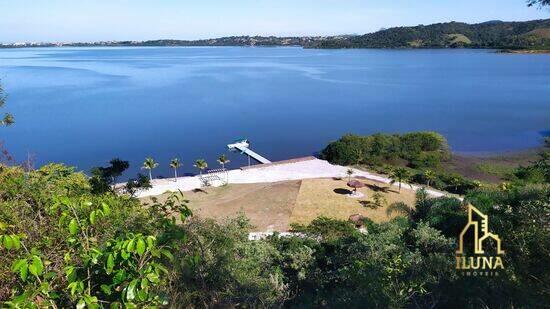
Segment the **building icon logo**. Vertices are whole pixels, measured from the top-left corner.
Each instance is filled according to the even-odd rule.
[[[483,275],[483,272],[492,271],[504,268],[501,255],[503,255],[502,242],[499,236],[489,231],[489,219],[487,215],[483,213],[472,205],[468,205],[468,222],[462,231],[459,236],[458,250],[456,252],[456,270],[468,270],[467,275],[473,271],[474,275]],[[493,255],[488,255],[487,250],[489,249]]]

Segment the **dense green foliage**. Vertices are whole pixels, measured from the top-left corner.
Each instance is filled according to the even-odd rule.
[[[167,222],[165,208],[184,216],[190,214],[184,204],[169,200],[165,205],[144,209],[137,200],[127,197],[118,197],[111,194],[94,194],[86,176],[62,165],[49,164],[35,171],[26,172],[18,167],[0,166],[0,252],[0,300],[7,301],[6,305],[18,307],[48,306],[67,307],[94,307],[108,303],[115,307],[150,306],[166,303],[168,298],[161,288],[167,279],[167,263],[172,259],[171,246],[182,237],[174,221]]]
[[[447,169],[441,164],[450,158],[450,151],[446,139],[439,134],[431,132],[414,132],[401,135],[376,134],[367,136],[345,135],[338,140],[331,143],[321,152],[321,157],[332,163],[343,165],[363,165],[380,173],[386,174],[396,182],[411,182],[429,186],[452,193],[465,194],[470,190],[480,187],[482,183],[473,179],[468,179],[454,172]],[[550,153],[547,143],[540,154],[540,158],[531,164],[515,169],[511,167],[512,173],[506,179],[508,186],[516,186],[528,183],[550,183]]]
[[[514,177],[510,179],[515,182],[530,183],[541,183],[543,182],[550,183],[550,151],[545,151],[540,153],[540,158],[532,163],[531,165],[519,167],[514,173]]]
[[[292,226],[297,236],[283,237],[274,236],[264,240],[248,241],[250,225],[244,216],[221,223],[190,217],[186,201],[174,195],[164,202],[155,201],[143,208],[135,198],[108,193],[93,193],[87,177],[65,166],[52,164],[28,173],[18,167],[0,167],[0,300],[5,306],[34,307],[149,307],[166,305],[184,307],[309,307],[323,306],[380,307],[543,306],[548,297],[550,242],[549,224],[550,208],[550,186],[546,183],[519,183],[505,190],[486,188],[471,190],[465,198],[491,217],[490,229],[504,239],[504,269],[498,277],[463,277],[454,270],[455,239],[467,220],[464,204],[455,198],[429,198],[424,191],[418,191],[415,205],[396,205],[393,210],[408,214],[381,225],[364,218],[366,232],[360,232],[349,222],[320,218],[305,226]]]
[[[110,165],[106,167],[96,167],[92,168],[91,173],[90,183],[92,188],[92,192],[97,193],[102,193],[110,191],[114,191],[114,187],[116,183],[117,178],[121,176],[123,172],[129,168],[129,162],[122,160],[118,158],[115,158],[110,161]]]
[[[444,160],[448,159],[450,155],[446,139],[438,133],[432,132],[415,132],[401,135],[397,134],[392,135],[379,133],[367,136],[361,136],[349,134],[344,136],[338,140],[329,144],[321,153],[321,157],[333,163],[342,165],[363,164],[373,166],[404,161],[411,167],[436,167]]]
[[[363,35],[343,38],[327,38],[326,40],[318,41],[307,47],[322,48],[451,48],[458,47],[481,48],[516,49],[550,49],[550,19],[521,22],[511,22],[493,21],[477,24],[469,24],[457,22],[439,23],[426,26],[422,25],[411,27],[397,27]]]

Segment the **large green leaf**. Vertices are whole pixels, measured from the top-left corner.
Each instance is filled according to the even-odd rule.
[[[128,252],[133,252],[135,248],[135,242],[133,238],[132,240],[130,240],[128,244],[126,249],[127,249]]]
[[[39,276],[42,274],[43,270],[43,264],[40,257],[33,255],[32,259],[32,263],[29,267],[29,271],[34,275],[38,277]]]
[[[109,215],[111,211],[109,205],[105,203],[100,204],[102,205],[102,210],[103,208],[104,215]]]
[[[145,252],[146,244],[145,246],[145,242],[141,237],[137,242],[136,248],[137,254],[141,256]]]
[[[127,291],[126,296],[127,300],[131,300],[135,299],[136,290],[136,286],[138,282],[138,279],[135,279],[131,281],[127,288]]]
[[[21,245],[20,237],[17,235],[11,235],[12,240],[13,244],[13,247],[16,249],[20,249]]]
[[[78,224],[76,220],[77,219],[72,219],[69,224],[69,230],[71,234],[71,235],[75,235],[78,231]]]
[[[89,219],[91,224],[95,224],[96,220],[96,211],[92,211],[90,214]]]
[[[4,235],[3,237],[3,241],[4,247],[8,250],[10,250],[13,246],[13,241],[11,236],[9,235]]]
[[[12,267],[12,271],[15,272],[19,272],[20,276],[23,281],[26,281],[27,276],[28,272],[28,263],[26,259],[20,259],[15,261]]]
[[[20,278],[24,281],[26,281],[28,274],[28,267],[29,267],[26,261],[25,260],[25,264],[23,264],[19,270]]]
[[[107,259],[106,266],[106,270],[107,274],[111,274],[113,270],[114,266],[114,258],[112,254],[109,254]]]
[[[165,249],[162,249],[159,251],[171,261],[175,258],[173,256],[172,254],[169,250]]]

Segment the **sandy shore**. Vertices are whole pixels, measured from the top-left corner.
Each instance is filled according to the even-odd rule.
[[[271,164],[263,164],[226,171],[228,183],[233,184],[268,183],[275,182],[318,178],[339,177],[346,178],[348,167],[330,164],[329,162],[312,157],[307,157],[285,161],[275,162]],[[142,191],[137,194],[139,198],[158,195],[168,192],[185,191],[191,191],[201,187],[201,181],[199,176],[191,176],[187,177],[179,177],[175,182],[173,178],[161,179],[153,179],[152,184],[153,188]],[[391,179],[354,168],[354,177],[363,177],[371,180],[389,184]],[[445,195],[446,193],[431,189],[427,189],[428,193],[432,196],[437,197]],[[413,190],[420,188],[420,186],[412,185]],[[398,182],[393,185],[398,187]],[[409,187],[408,183],[403,185]]]

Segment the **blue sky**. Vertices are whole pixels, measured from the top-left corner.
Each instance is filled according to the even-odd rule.
[[[210,38],[231,35],[329,35],[373,32],[383,27],[424,24],[454,20],[473,23],[496,19],[514,21],[550,18],[550,9],[527,8],[524,0],[388,0],[381,1],[341,0],[231,0],[221,1],[205,0],[199,1],[175,0],[11,0],[0,0],[0,42],[44,41],[144,40],[165,38],[184,39]]]

